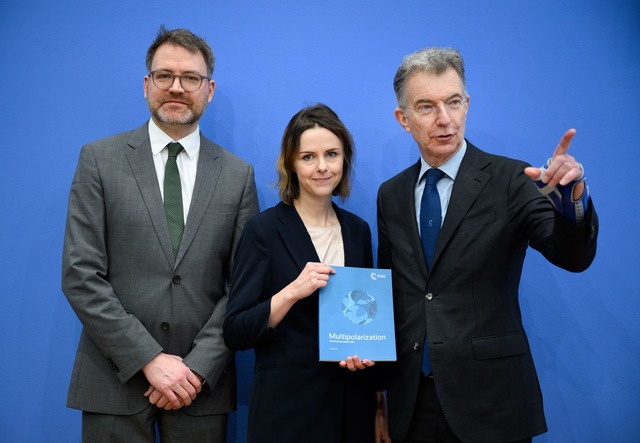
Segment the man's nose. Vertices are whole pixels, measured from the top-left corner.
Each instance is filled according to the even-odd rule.
[[[182,86],[181,81],[181,77],[177,75],[173,77],[173,81],[169,90],[172,91],[180,92],[184,92],[184,88]]]
[[[444,104],[439,104],[437,110],[438,108],[438,111],[436,119],[437,124],[442,125],[448,125],[451,120],[449,113],[449,111]]]

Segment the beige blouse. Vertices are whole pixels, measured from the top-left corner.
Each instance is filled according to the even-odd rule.
[[[305,226],[310,236],[319,258],[322,263],[338,266],[344,266],[344,247],[341,232],[341,225],[338,223],[330,227]]]

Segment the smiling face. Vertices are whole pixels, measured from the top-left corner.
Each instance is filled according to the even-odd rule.
[[[465,93],[461,80],[454,69],[449,69],[441,75],[428,72],[420,71],[413,73],[407,82],[404,107],[400,107],[395,110],[395,116],[406,131],[411,133],[419,147],[422,156],[428,164],[434,167],[440,166],[455,154],[461,148],[464,137],[466,118],[470,98]],[[434,112],[424,115],[417,110],[425,106],[432,106],[436,108]],[[455,104],[457,100],[462,100],[462,106],[450,106],[451,102]]]
[[[303,132],[300,137],[299,149],[293,161],[293,170],[297,176],[300,189],[299,199],[324,200],[331,200],[333,191],[340,182],[343,172],[344,158],[342,142],[334,133],[327,129],[320,127],[314,127]]]
[[[157,88],[148,74],[144,80],[144,93],[154,122],[164,131],[176,139],[187,135],[195,130],[199,120],[213,97],[215,85],[213,80],[204,80],[200,88],[194,92],[186,92],[182,87],[179,80],[175,79],[170,89],[165,91]],[[192,53],[182,46],[165,43],[156,50],[152,63],[152,71],[161,70],[166,70],[174,74],[196,73],[203,76],[207,76],[207,67],[203,56],[200,52]]]

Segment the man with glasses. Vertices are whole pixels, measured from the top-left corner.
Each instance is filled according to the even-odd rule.
[[[222,333],[232,258],[243,224],[259,210],[252,166],[201,135],[198,122],[214,95],[214,56],[207,42],[185,29],[167,30],[162,26],[146,57],[148,74],[144,77],[144,93],[152,118],[140,128],[84,145],[71,188],[64,245],[62,284],[64,293],[83,326],[69,390],[68,406],[83,410],[82,433],[84,442],[155,442],[157,431],[162,442],[226,442],[227,413],[235,408],[235,358],[225,346]]]
[[[566,132],[545,168],[533,168],[523,162],[483,152],[463,137],[470,99],[466,89],[463,60],[458,51],[448,48],[429,48],[406,56],[393,81],[398,105],[394,114],[403,128],[413,136],[421,154],[418,162],[381,185],[378,195],[378,267],[393,269],[393,277],[398,361],[389,370],[387,397],[389,434],[393,442],[530,442],[533,436],[546,431],[540,388],[522,321],[517,295],[525,254],[529,245],[544,255],[551,263],[573,272],[584,271],[595,257],[598,220],[585,183],[583,167],[567,152],[575,130]]]

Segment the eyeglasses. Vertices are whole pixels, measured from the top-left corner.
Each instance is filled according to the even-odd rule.
[[[423,117],[427,117],[434,118],[439,115],[442,110],[443,106],[449,115],[449,113],[454,113],[464,107],[467,101],[460,97],[456,97],[451,99],[442,105],[438,104],[438,105],[431,103],[421,103],[416,108],[412,107],[404,106],[403,109],[410,109],[414,111],[418,114]]]
[[[204,80],[209,80],[211,78],[194,73],[180,74],[173,74],[172,72],[165,70],[158,70],[149,72],[149,76],[151,77],[153,82],[156,87],[162,90],[169,90],[174,83],[176,77],[178,78],[181,86],[186,92],[194,92],[199,90]]]

